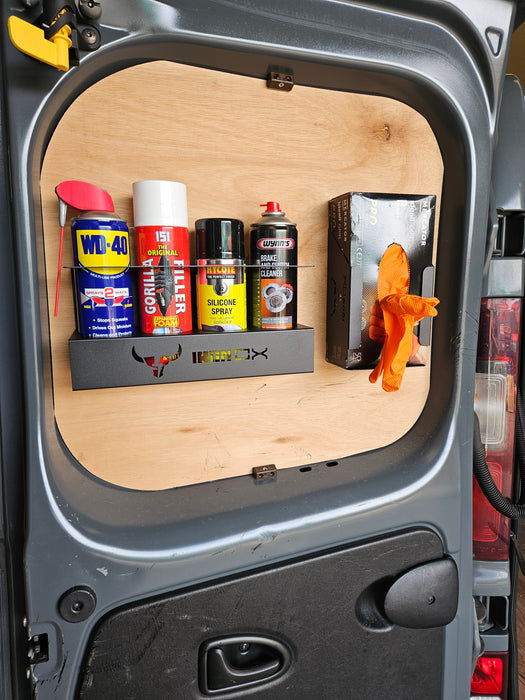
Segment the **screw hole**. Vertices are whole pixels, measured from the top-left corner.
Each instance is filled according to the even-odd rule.
[[[327,462],[326,465],[328,467],[334,467],[339,465],[338,461],[329,461],[331,462]]]
[[[307,466],[299,468],[301,469],[298,470],[302,472],[307,472],[312,471],[312,467]]]

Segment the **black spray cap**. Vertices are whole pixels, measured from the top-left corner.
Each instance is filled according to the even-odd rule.
[[[197,220],[195,224],[196,232],[196,250],[198,259],[218,259],[223,258],[244,259],[244,229],[243,222],[237,219],[215,218]]]

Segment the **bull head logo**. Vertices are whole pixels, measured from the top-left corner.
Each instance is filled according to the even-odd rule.
[[[155,356],[141,357],[137,352],[134,345],[132,349],[132,357],[138,362],[142,362],[148,365],[152,369],[154,377],[159,378],[163,376],[164,369],[170,362],[178,359],[182,352],[182,348],[180,344],[178,350],[174,355],[162,355],[157,361]]]

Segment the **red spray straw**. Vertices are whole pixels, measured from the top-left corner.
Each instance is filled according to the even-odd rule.
[[[269,201],[264,204],[259,205],[262,207],[266,207],[266,209],[265,213],[274,212],[281,212],[280,206],[278,202],[273,201]]]
[[[54,316],[57,317],[61,274],[64,230],[67,216],[67,206],[69,205],[76,209],[83,211],[87,211],[91,210],[95,211],[114,212],[114,207],[112,199],[108,192],[96,186],[86,182],[73,180],[60,183],[55,189],[57,195],[59,200],[59,214],[60,236],[58,265],[55,300]]]
[[[63,244],[64,226],[60,226],[60,238],[59,249],[58,266],[56,286],[55,299],[54,316],[56,317],[58,313],[58,308],[60,285],[62,261]]]

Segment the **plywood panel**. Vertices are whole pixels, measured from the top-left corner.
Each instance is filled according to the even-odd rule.
[[[132,181],[143,179],[170,179],[187,183],[190,225],[200,217],[225,216],[241,218],[247,227],[260,216],[259,204],[275,198],[299,229],[299,265],[299,285],[298,322],[315,327],[315,372],[309,374],[72,392],[67,341],[75,326],[69,276],[64,273],[58,318],[50,318],[56,424],[73,455],[91,472],[118,485],[141,489],[160,489],[252,472],[251,467],[272,462],[281,468],[334,459],[386,445],[400,437],[416,422],[428,394],[429,368],[408,368],[401,390],[390,395],[368,382],[368,371],[347,371],[324,362],[325,337],[327,201],[347,191],[397,192],[439,195],[441,190],[442,164],[438,146],[425,119],[408,107],[389,99],[296,86],[290,94],[269,90],[263,81],[166,62],[156,62],[129,68],[92,86],[73,103],[56,129],[46,152],[41,179],[48,293],[52,310],[58,253],[58,208],[54,187],[65,179],[83,179],[107,189],[114,199],[116,211],[132,225]],[[71,265],[72,257],[68,227],[63,263]]]

